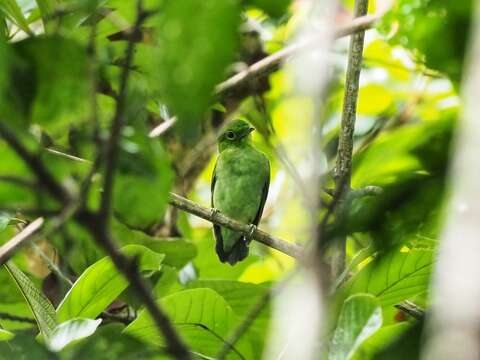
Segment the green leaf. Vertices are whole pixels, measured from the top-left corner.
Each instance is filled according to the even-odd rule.
[[[8,88],[3,90],[5,95],[0,100],[0,109],[3,113],[8,114],[9,121],[26,122],[34,121],[50,131],[64,131],[70,123],[77,121],[86,115],[89,107],[86,105],[88,100],[89,80],[85,48],[74,40],[55,35],[56,36],[44,36],[27,39],[12,45],[12,52],[8,61],[9,79]]]
[[[16,283],[28,303],[37,322],[39,328],[42,334],[47,337],[51,335],[57,324],[55,309],[48,299],[45,296],[22,271],[11,261],[9,261],[4,265],[7,270]]]
[[[15,334],[7,330],[1,329],[0,330],[0,341],[8,341],[14,338]]]
[[[187,288],[209,288],[215,291],[225,299],[232,309],[240,318],[244,318],[266,293],[269,289],[270,285],[246,283],[237,281],[221,280],[199,280],[187,284]],[[263,309],[250,326],[248,331],[244,336],[249,338],[253,348],[254,358],[261,358],[263,352],[266,339],[264,335],[268,332],[270,321],[270,302],[267,302]]]
[[[0,3],[0,12],[2,12],[14,23],[22,30],[26,32],[27,34],[31,35],[33,34],[28,25],[28,22],[24,16],[21,9],[15,0],[3,0]]]
[[[213,290],[204,288],[197,288],[176,293],[163,298],[159,301],[176,328],[193,352],[197,352],[204,356],[214,357],[223,345],[225,340],[238,323],[237,318],[231,308],[224,299]],[[166,345],[147,311],[142,311],[137,318],[125,329],[124,333],[134,336],[147,342],[162,346]],[[241,339],[232,350],[229,358],[236,359],[252,359],[250,344],[245,339]]]
[[[95,318],[113,302],[127,287],[128,283],[124,278],[117,270],[109,257],[104,257],[86,269],[74,284],[60,304],[57,309],[57,316],[59,320],[63,322],[77,317],[88,318]],[[158,254],[143,246],[137,245],[127,245],[120,250],[128,256],[139,256],[139,269],[143,271],[158,271],[164,258],[164,254]]]
[[[68,345],[73,342],[87,337],[93,334],[102,321],[101,319],[94,320],[82,318],[74,318],[76,319],[69,320],[60,324],[55,328],[50,337],[46,339],[47,347],[52,351],[58,352]]]
[[[179,130],[185,135],[195,135],[199,128],[199,120],[203,118],[211,103],[215,85],[223,79],[225,69],[233,60],[238,44],[238,27],[240,23],[240,8],[238,2],[233,0],[218,1],[214,0],[184,0],[165,2],[157,21],[157,27],[158,49],[144,48],[149,53],[138,57],[149,70],[153,88],[159,91],[163,101],[177,117]]]
[[[185,265],[197,255],[197,250],[195,244],[180,238],[162,238],[150,236],[143,232],[134,230],[131,229],[117,221],[112,222],[112,230],[116,238],[122,243],[137,244],[145,246],[154,251],[165,255],[164,264],[178,268],[182,267]]]
[[[408,322],[402,322],[391,325],[385,326],[381,328],[365,341],[361,345],[356,351],[352,359],[358,360],[374,358],[374,355],[388,346],[398,339],[407,331],[412,327],[412,324]]]
[[[330,360],[339,360],[350,359],[357,349],[364,341],[375,333],[382,326],[382,312],[378,301],[374,296],[366,294],[357,294],[349,298],[344,302],[332,340],[328,358]]]
[[[424,293],[428,290],[428,286],[434,260],[434,255],[431,250],[423,249],[412,249],[404,251],[396,249],[385,255],[379,257],[372,261],[363,268],[344,285],[349,294],[364,293],[368,293],[377,297],[383,307],[390,306],[405,300],[410,299],[417,295]]]

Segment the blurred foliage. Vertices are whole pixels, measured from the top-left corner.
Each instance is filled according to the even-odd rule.
[[[274,304],[286,275],[295,270],[295,260],[253,241],[249,257],[234,267],[218,262],[210,223],[167,207],[169,191],[177,192],[204,206],[210,205],[210,180],[214,165],[216,132],[231,118],[245,117],[257,128],[252,141],[271,159],[271,187],[260,228],[285,240],[304,244],[310,239],[309,216],[300,180],[310,176],[310,135],[316,112],[314,102],[301,92],[289,64],[229,95],[216,95],[215,85],[291,42],[313,16],[306,1],[268,0],[143,1],[148,16],[134,37],[133,63],[127,68],[125,51],[137,16],[136,0],[1,0],[0,5],[0,124],[5,127],[75,196],[86,190],[85,207],[96,212],[103,192],[104,148],[122,96],[123,100],[113,195],[113,213],[110,232],[124,253],[134,256],[145,280],[196,358],[213,358],[260,300],[265,305],[226,358],[231,359],[260,359],[269,345],[270,333],[279,315]],[[326,336],[318,341],[328,359],[372,359],[419,358],[423,324],[393,307],[406,299],[428,309],[430,283],[448,190],[448,167],[456,125],[462,111],[459,93],[471,19],[473,0],[397,0],[376,29],[367,31],[355,129],[351,196],[326,225],[325,239],[347,236],[347,268],[339,279],[331,279],[334,291],[327,300],[331,316]],[[37,241],[46,245],[45,260],[28,246],[14,255],[15,271],[0,270],[0,359],[167,359],[164,340],[123,277],[81,223],[67,217],[58,231]],[[46,189],[13,148],[0,138],[0,245],[11,239],[25,223],[44,215],[47,229],[56,226],[65,209]],[[326,189],[332,187],[343,99],[347,39],[338,39],[332,49],[332,77],[324,103],[320,167]],[[335,20],[342,25],[349,20],[354,0],[341,1]],[[177,121],[158,138],[149,137],[150,130],[176,115]],[[375,196],[354,196],[355,191],[374,184],[383,190]],[[370,1],[370,11],[384,7],[384,1]],[[121,77],[128,72],[126,93],[121,94]],[[69,280],[62,279],[50,271],[52,264]],[[322,191],[324,206],[333,200]],[[320,222],[328,211],[326,205],[319,212]],[[270,290],[273,298],[264,300]]]
[[[453,80],[457,82],[461,80],[462,71],[473,10],[473,1],[469,0],[462,1],[454,0],[401,0],[396,2],[394,9],[385,17],[384,22],[385,32],[391,31],[394,33],[390,40],[394,44],[399,44],[413,50],[418,51],[419,61],[424,60],[426,66],[446,74]],[[438,43],[438,39],[443,40]]]

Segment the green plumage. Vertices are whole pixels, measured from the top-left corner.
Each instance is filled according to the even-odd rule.
[[[254,128],[244,120],[234,120],[219,138],[219,149],[220,153],[217,160],[212,180],[212,206],[225,215],[246,224],[258,225],[261,217],[267,196],[270,176],[270,169],[269,162],[265,155],[258,151],[252,146],[250,133]],[[241,233],[214,225],[214,233],[216,241],[216,250],[221,262],[227,262],[233,265],[237,262],[243,260],[248,254],[248,246],[247,239]]]

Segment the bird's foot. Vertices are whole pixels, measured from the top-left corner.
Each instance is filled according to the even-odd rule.
[[[212,222],[215,222],[217,217],[217,216],[220,212],[219,210],[215,208],[211,208],[210,212],[210,216],[212,220]]]
[[[245,241],[248,245],[253,239],[253,235],[257,229],[257,226],[253,224],[250,224],[249,226],[250,228],[248,232],[245,237]]]

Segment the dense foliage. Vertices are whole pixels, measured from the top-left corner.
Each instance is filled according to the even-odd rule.
[[[168,205],[170,190],[205,206],[210,206],[210,182],[216,151],[216,135],[231,118],[247,118],[257,129],[253,143],[271,159],[271,189],[260,228],[277,237],[305,246],[309,241],[308,216],[298,179],[308,177],[303,148],[310,137],[313,100],[297,91],[288,67],[279,66],[270,74],[261,74],[246,83],[223,90],[216,85],[287,45],[308,18],[307,1],[269,0],[146,0],[142,2],[118,0],[0,0],[0,245],[7,242],[38,217],[46,219],[33,244],[24,245],[0,270],[0,359],[169,359],[167,343],[134,287],[112,258],[85,212],[102,208],[109,157],[116,155],[108,233],[124,254],[134,259],[134,264],[194,358],[214,359],[255,307],[263,305],[253,322],[229,349],[228,359],[259,359],[265,353],[276,316],[273,304],[283,293],[277,285],[287,281],[297,267],[295,259],[253,241],[248,259],[232,267],[218,262],[210,223]],[[347,236],[346,269],[337,279],[325,275],[329,319],[324,322],[329,335],[318,340],[324,352],[318,356],[334,359],[386,359],[419,357],[422,318],[395,307],[408,301],[421,311],[429,306],[430,279],[443,218],[451,142],[460,108],[459,94],[473,2],[466,0],[398,0],[366,35],[355,131],[351,192],[373,186],[381,188],[377,193],[348,197],[331,217],[332,194],[345,80],[348,38],[337,39],[332,49],[332,75],[322,111],[322,187],[318,223],[327,218],[323,235],[328,241]],[[344,1],[337,9],[336,26],[349,23],[354,1]],[[115,146],[110,147],[115,121],[122,123]],[[162,123],[166,127],[160,136],[149,136],[150,131]],[[61,185],[67,195],[53,189],[50,179]],[[375,12],[382,1],[371,1],[369,11]]]

